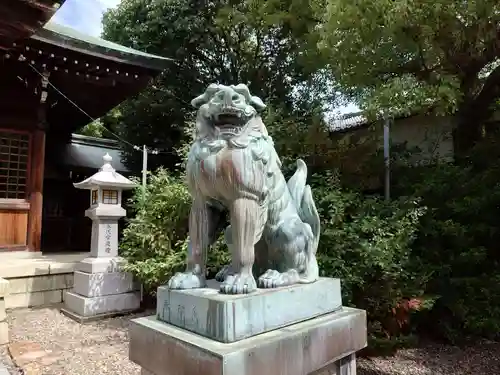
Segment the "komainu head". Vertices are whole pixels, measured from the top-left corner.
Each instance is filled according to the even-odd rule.
[[[252,96],[247,86],[243,84],[233,85],[228,86],[216,84],[210,84],[203,94],[193,99],[191,103],[198,111],[197,126],[201,136],[206,136],[212,134],[222,138],[230,138],[240,135],[251,121],[257,116],[257,111],[266,107],[262,100],[256,96]]]

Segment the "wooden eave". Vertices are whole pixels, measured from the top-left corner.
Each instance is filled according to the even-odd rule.
[[[98,38],[86,35],[68,27],[50,22],[31,36],[31,39],[59,47],[79,53],[83,56],[92,56],[103,60],[112,61],[121,64],[143,68],[150,70],[161,71],[165,69],[172,60],[172,59],[146,53],[129,48]]]
[[[149,82],[160,73],[171,60],[131,49],[93,37],[82,35],[72,29],[52,25],[48,28],[47,26],[30,38],[15,41],[0,57],[3,61],[2,74],[13,78],[6,79],[5,84],[1,91],[7,96],[16,91],[26,99],[12,106],[6,105],[8,112],[17,113],[23,108],[30,113],[36,111],[38,93],[36,87],[40,84],[42,72],[50,73],[47,102],[45,106],[47,111],[48,131],[66,137],[94,119],[100,117],[125,100],[137,94],[146,87]]]
[[[0,0],[0,50],[6,49],[10,49],[13,41],[28,38],[45,25],[66,0]]]
[[[65,137],[90,122],[92,118],[100,117],[125,100],[139,93],[159,72],[152,72],[134,66],[134,70],[119,71],[123,66],[113,62],[102,65],[99,61],[88,60],[73,60],[76,53],[66,54],[66,65],[57,65],[62,59],[56,59],[56,55],[52,58],[44,54],[40,55],[31,48],[22,55],[15,51],[8,51],[9,58],[4,57],[0,61],[0,92],[4,98],[0,104],[0,108],[4,117],[28,116],[34,119],[40,101],[39,97],[40,93],[39,88],[42,77],[40,76],[44,71],[50,73],[46,107],[49,131],[59,133]],[[99,71],[96,71],[96,63],[101,65]]]
[[[48,71],[54,74],[65,73],[70,79],[79,80],[95,81],[96,84],[103,85],[113,85],[117,82],[124,82],[132,84],[137,83],[143,80],[148,81],[159,73],[159,71],[139,66],[120,63],[114,60],[105,59],[92,55],[83,54],[73,50],[31,39],[28,39],[20,42],[14,43],[10,51],[4,53],[4,58],[12,61],[16,61],[27,66],[31,66],[38,71]]]

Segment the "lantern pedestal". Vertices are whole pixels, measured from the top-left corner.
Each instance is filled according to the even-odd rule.
[[[105,163],[98,173],[82,182],[74,185],[78,188],[91,190],[91,207],[84,213],[93,221],[90,256],[79,263],[75,269],[73,289],[64,295],[65,306],[61,311],[66,315],[80,322],[105,318],[134,311],[140,307],[140,286],[134,280],[132,274],[120,271],[125,261],[118,256],[118,220],[126,215],[126,211],[121,207],[121,200],[122,190],[132,188],[134,183],[117,173],[111,166],[111,157],[107,155],[103,158]]]
[[[78,264],[74,273],[74,281],[73,290],[64,293],[64,300],[65,306],[61,311],[66,315],[80,322],[106,318],[135,311],[140,307],[140,294],[139,290],[140,286],[134,280],[132,274],[120,271],[120,266],[124,264],[124,260],[119,257],[110,257],[106,258],[89,258],[85,259]]]

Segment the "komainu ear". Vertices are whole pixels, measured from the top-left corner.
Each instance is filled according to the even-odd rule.
[[[204,104],[206,104],[215,94],[219,89],[219,85],[217,84],[210,84],[202,95],[200,95],[192,100],[191,103],[192,106],[198,109],[200,107]]]
[[[255,96],[251,96],[250,104],[256,108],[257,110],[261,110],[266,108],[266,106],[262,100],[259,97]]]
[[[249,104],[253,106],[254,108],[258,110],[266,108],[266,106],[260,98],[256,96],[252,96],[250,93],[248,86],[244,84],[239,84],[235,86],[233,85],[232,84],[231,88],[238,93],[244,96]]]

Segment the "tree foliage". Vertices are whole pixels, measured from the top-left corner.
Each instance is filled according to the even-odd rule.
[[[362,0],[354,2],[347,0],[317,0],[318,13],[324,20],[319,29],[322,39],[322,49],[329,56],[336,81],[373,116],[381,110],[396,116],[423,111],[433,110],[439,113],[456,113],[460,123],[479,123],[490,115],[492,106],[500,96],[500,3],[495,0],[451,0],[423,1]]]
[[[497,246],[500,239],[500,226],[498,220],[498,207],[500,203],[500,187],[498,183],[500,172],[499,134],[492,134],[470,150],[466,165],[439,164],[422,168],[415,168],[399,171],[396,176],[394,193],[400,195],[411,195],[421,197],[423,203],[429,208],[419,224],[419,235],[413,246],[413,256],[421,260],[432,275],[427,286],[427,293],[439,296],[435,307],[428,318],[424,320],[422,325],[427,331],[453,341],[459,341],[468,336],[485,337],[496,340],[500,339],[500,289],[497,282],[500,257]]]
[[[88,124],[83,127],[76,132],[78,134],[99,138],[103,138],[104,136],[105,129],[103,129],[103,125],[100,120],[95,120]]]
[[[246,83],[253,94],[262,97],[266,103],[275,108],[285,108],[288,116],[298,112],[303,114],[311,109],[331,100],[327,78],[328,72],[317,69],[320,56],[316,47],[318,41],[317,34],[307,32],[316,24],[312,9],[305,0],[270,1],[254,0],[226,1],[174,0],[124,0],[117,8],[108,12],[104,18],[104,38],[141,50],[175,59],[171,66],[145,91],[122,106],[122,119],[121,134],[134,144],[146,144],[152,147],[170,150],[178,145],[183,136],[182,126],[192,117],[191,99],[203,92],[207,85],[214,82],[227,84]],[[169,166],[169,160],[174,161],[171,154],[158,160]],[[134,162],[134,157],[129,157],[130,162]]]

